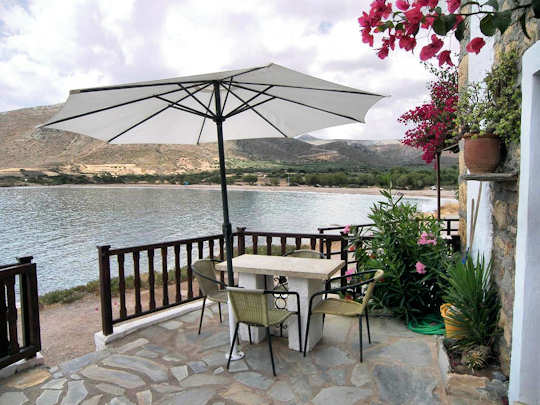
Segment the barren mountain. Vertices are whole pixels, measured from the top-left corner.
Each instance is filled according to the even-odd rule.
[[[64,171],[100,172],[116,168],[121,172],[146,173],[166,173],[199,170],[208,170],[217,168],[217,144],[187,145],[113,145],[82,135],[53,129],[34,129],[38,125],[45,122],[61,108],[60,104],[49,106],[34,107],[0,113],[0,169],[15,168],[59,168]],[[378,167],[405,165],[421,165],[420,153],[397,142],[348,141],[344,140],[324,142],[310,135],[297,138],[282,139],[278,138],[234,141],[226,142],[226,155],[229,161],[268,161],[288,163],[303,163],[319,161],[342,163],[354,162],[365,166]],[[456,158],[449,157],[445,159],[445,164],[456,164]]]

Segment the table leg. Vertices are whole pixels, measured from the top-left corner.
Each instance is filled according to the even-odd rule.
[[[302,340],[302,345],[304,344],[307,321],[309,301],[313,293],[320,291],[324,288],[324,282],[320,280],[295,278],[289,277],[289,291],[293,291],[298,292],[300,299],[300,304],[301,324],[302,332],[301,336]],[[307,346],[307,351],[311,351],[316,344],[321,339],[323,327],[321,314],[316,314],[311,317],[310,329]],[[296,316],[291,316],[288,321],[288,334],[289,348],[298,351],[300,347],[298,343],[298,321]],[[294,295],[290,295],[288,299],[288,309],[292,311],[296,311],[297,302]],[[314,301],[314,305],[320,302],[321,298],[319,295]]]
[[[250,289],[265,289],[265,276],[261,275],[245,273],[239,273],[239,286]],[[266,329],[262,327],[257,327],[251,326],[251,336],[253,344],[262,342],[266,337]],[[245,324],[241,324],[239,330],[240,340],[249,342],[248,328]]]

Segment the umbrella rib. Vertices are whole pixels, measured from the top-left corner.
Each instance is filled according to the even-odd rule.
[[[159,100],[167,102],[167,103],[171,104],[171,107],[187,112],[202,116],[211,118],[211,116],[192,108],[181,104],[179,104],[165,98],[157,96],[156,98],[160,99]]]
[[[71,93],[85,93],[101,91],[119,90],[135,88],[155,87],[160,86],[173,86],[178,84],[178,82],[167,82],[165,83],[142,84],[122,85],[114,86],[100,87],[85,89],[72,90]],[[205,84],[209,81],[202,81],[187,81],[183,82],[183,83],[192,85],[189,87],[195,87],[199,85]]]
[[[234,78],[234,77],[249,73],[266,68],[270,66],[272,64],[268,64],[268,65],[261,66],[250,69],[243,72],[237,73],[226,77],[220,80],[230,79]]]
[[[344,118],[349,119],[356,122],[363,123],[363,121],[357,119],[346,115],[330,111],[322,108],[309,105],[298,101],[287,99],[287,98],[271,94],[268,94],[278,99],[289,102],[320,111],[337,116]],[[233,83],[232,86],[250,91],[254,92],[258,90],[256,90],[250,89],[249,87],[241,86],[238,85]]]
[[[241,113],[242,113],[252,108],[259,106],[275,99],[275,97],[273,96],[269,98],[265,100],[264,100],[252,105],[249,105],[245,106],[239,110],[236,107],[234,114],[233,113],[229,113],[225,118],[229,118]]]
[[[312,90],[332,92],[345,93],[349,94],[370,95],[372,96],[385,97],[374,93],[372,93],[359,90],[350,90],[332,89],[328,89],[312,87],[299,86],[280,84],[272,84],[272,86],[279,87],[290,88],[301,89]],[[269,85],[269,83],[244,82],[240,81],[235,81],[234,83],[242,84],[247,85],[256,85],[260,86]]]
[[[265,121],[277,131],[281,134],[286,138],[288,138],[288,136],[280,129],[260,113],[252,106],[248,105],[249,109],[253,110],[257,115]],[[231,94],[237,98],[244,104],[246,104],[246,103],[241,97],[237,95],[234,91],[230,90]]]
[[[129,131],[134,128],[138,126],[152,118],[164,111],[170,108],[179,103],[183,100],[189,97],[189,95],[185,95],[177,101],[171,104],[170,104],[154,113],[138,122],[128,128],[115,136],[109,139],[107,142],[111,142]],[[207,85],[202,87],[195,92],[196,93],[202,90],[210,85],[211,84],[207,84]]]
[[[200,139],[203,131],[207,116],[204,116],[199,134],[197,140],[197,146],[200,142]],[[212,93],[209,100],[208,104],[208,108],[209,108],[213,98],[214,94],[213,91]],[[210,116],[209,118],[211,118]]]
[[[231,83],[232,82],[232,78],[231,78],[228,83],[229,83],[228,86],[226,96],[221,110],[222,114],[225,110],[226,104],[229,96]],[[219,84],[225,87],[222,83]]]
[[[273,87],[273,85],[269,85],[263,90],[246,101],[245,104],[248,104],[256,98],[262,95],[268,95],[264,93]],[[233,116],[237,114],[237,110],[243,110],[239,112],[245,111],[241,108],[244,106],[240,105],[228,113],[225,117],[226,118]],[[229,89],[230,91],[230,87],[229,85]]]
[[[208,114],[209,114],[213,117],[215,117],[215,114],[196,97],[195,96],[195,95],[198,91],[194,93],[192,93],[185,87],[180,83],[177,84],[184,90],[199,104],[206,110]],[[211,84],[213,84],[213,82],[209,82],[205,87],[207,87]]]
[[[176,89],[170,91],[143,97],[138,99],[132,100],[111,106],[102,108],[95,110],[79,114],[61,119],[46,123],[43,127],[66,121],[77,118],[83,117],[88,115],[105,111],[115,108],[120,107],[141,101],[144,101],[153,98],[157,96],[161,96],[181,91],[183,90]],[[189,87],[195,87],[199,85],[197,84]]]

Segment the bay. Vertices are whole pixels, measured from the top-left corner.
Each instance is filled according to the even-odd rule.
[[[177,187],[114,187],[71,186],[67,187],[40,187],[0,188],[0,264],[16,263],[16,257],[33,256],[38,270],[39,295],[56,289],[73,287],[98,278],[97,245],[109,245],[116,248],[202,236],[221,233],[222,215],[220,191]],[[372,195],[293,191],[281,192],[267,191],[263,189],[250,191],[229,190],[230,217],[233,227],[244,226],[251,230],[264,231],[317,233],[317,227],[369,222],[367,217],[370,207],[381,197]],[[422,211],[435,210],[435,200],[431,198],[414,198],[408,200],[418,204]]]

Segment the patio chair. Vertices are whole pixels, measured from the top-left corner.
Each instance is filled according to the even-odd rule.
[[[234,335],[230,350],[229,357],[227,364],[227,370],[229,368],[232,352],[237,339],[239,324],[243,323],[249,326],[265,327],[266,329],[271,360],[272,365],[273,375],[276,376],[272,347],[270,330],[270,326],[280,325],[292,315],[297,314],[300,351],[302,351],[301,346],[301,330],[300,307],[299,293],[287,291],[282,293],[296,295],[297,303],[297,311],[291,311],[279,309],[269,309],[267,295],[275,293],[272,291],[257,289],[247,289],[243,288],[227,287],[227,289],[236,320]]]
[[[371,297],[376,282],[382,278],[385,273],[381,270],[370,270],[348,275],[336,277],[329,280],[326,289],[315,293],[310,298],[304,348],[304,357],[306,353],[308,339],[310,322],[312,314],[326,314],[350,317],[358,317],[359,327],[360,362],[363,362],[362,325],[362,319],[365,314],[369,344],[371,344],[368,310],[368,303]],[[331,297],[326,295],[340,293],[351,294],[353,300]],[[332,281],[340,280],[342,283],[344,279],[347,280],[347,284],[335,288],[331,288]],[[314,305],[314,298],[320,295],[326,296],[320,303]],[[358,281],[367,275],[374,275],[366,280]],[[362,296],[361,303],[355,300]]]
[[[223,289],[227,285],[216,279],[215,263],[220,261],[213,259],[203,259],[195,262],[191,267],[203,295],[203,304],[202,306],[198,334],[200,334],[201,330],[206,301],[207,299],[218,304],[220,323],[222,323],[221,303],[228,304],[228,296],[226,291],[218,288],[220,285]]]

